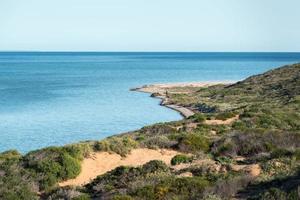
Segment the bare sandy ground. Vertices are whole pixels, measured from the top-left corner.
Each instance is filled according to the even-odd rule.
[[[218,119],[211,120],[207,120],[206,119],[205,124],[212,125],[227,125],[231,124],[235,121],[239,119],[239,115],[237,115],[233,117],[225,120],[216,120]]]
[[[74,179],[72,179],[59,183],[59,186],[79,186],[88,183],[99,175],[101,175],[116,168],[120,166],[137,166],[142,165],[152,160],[161,160],[169,165],[171,160],[175,155],[179,154],[179,152],[171,150],[163,149],[157,150],[142,148],[132,150],[130,154],[123,158],[119,155],[115,153],[111,153],[105,152],[94,153],[88,158],[84,159],[81,166],[82,168],[81,173]]]

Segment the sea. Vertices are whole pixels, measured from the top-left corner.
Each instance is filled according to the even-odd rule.
[[[223,81],[238,81],[252,75],[258,74],[283,65],[300,62],[300,53],[213,53],[163,52],[32,52],[0,52],[0,152],[12,149],[16,149],[22,153],[26,153],[32,150],[50,146],[58,146],[81,141],[94,140],[99,140],[115,134],[131,131],[155,123],[172,121],[182,119],[179,113],[159,105],[159,99],[150,98],[149,94],[131,91],[129,90],[146,84],[161,83]]]

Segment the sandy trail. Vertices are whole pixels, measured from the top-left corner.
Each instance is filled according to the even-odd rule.
[[[233,117],[225,120],[216,120],[218,119],[210,120],[205,120],[205,122],[203,123],[210,125],[227,125],[231,124],[235,121],[239,119],[239,115],[237,115]]]
[[[120,166],[137,166],[142,165],[152,160],[163,160],[166,164],[170,164],[171,159],[180,152],[164,149],[157,150],[142,148],[139,149],[132,150],[130,154],[123,158],[119,155],[115,153],[101,152],[97,153],[93,153],[90,157],[83,160],[81,173],[74,179],[72,179],[59,183],[59,186],[70,186],[68,185],[78,186],[83,185],[89,182],[98,176],[103,174],[116,168]]]

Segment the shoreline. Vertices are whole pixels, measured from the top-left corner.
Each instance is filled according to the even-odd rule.
[[[156,84],[144,85],[140,87],[130,89],[130,91],[134,91],[146,93],[150,94],[150,97],[157,98],[161,99],[160,105],[169,108],[178,112],[182,117],[187,118],[195,114],[196,113],[192,110],[187,108],[179,105],[168,103],[169,99],[167,96],[168,89],[184,87],[201,87],[199,88],[205,87],[209,87],[214,85],[223,84],[232,84],[235,82],[231,81],[212,81],[208,82],[190,82],[174,83]]]

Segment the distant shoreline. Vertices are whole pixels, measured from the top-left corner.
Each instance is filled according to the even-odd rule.
[[[192,110],[182,106],[170,103],[168,99],[167,94],[168,89],[174,88],[187,87],[207,87],[219,84],[232,84],[235,82],[233,81],[210,81],[206,82],[192,82],[174,83],[154,84],[146,85],[139,87],[130,89],[131,91],[135,91],[147,93],[150,93],[152,98],[157,98],[161,99],[160,105],[169,108],[178,112],[185,118],[187,118],[195,114],[196,113]]]

